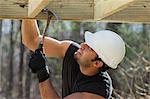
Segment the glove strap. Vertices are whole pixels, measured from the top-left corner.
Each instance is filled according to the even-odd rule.
[[[48,68],[48,66],[47,66],[43,68],[42,68],[38,71],[37,72],[37,76],[39,80],[39,82],[42,82],[48,79],[49,77],[50,79],[50,72]]]

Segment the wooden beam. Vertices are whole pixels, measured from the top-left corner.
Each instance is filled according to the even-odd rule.
[[[27,9],[28,5],[28,0],[1,0],[0,3],[0,19],[18,19],[27,18],[28,8]]]
[[[56,15],[60,17],[61,20],[69,20],[88,21],[97,21],[116,22],[127,22],[125,23],[131,22],[150,23],[150,0],[0,0],[0,19],[46,19],[46,14],[41,13],[41,10],[46,7],[47,8],[53,12],[57,14]]]
[[[126,8],[125,9],[113,14],[102,19],[103,20],[107,21],[108,22],[120,22],[131,23],[131,22],[133,23],[138,22],[143,23],[141,22],[146,23],[150,23],[150,7],[149,3],[150,5],[150,0],[139,0],[137,1],[131,5],[130,5]]]
[[[94,6],[93,1],[95,0],[53,0],[48,6],[48,8],[58,15],[58,17],[59,15],[61,19],[68,20],[93,20],[94,17],[93,16]]]
[[[95,7],[94,8],[94,19],[97,20],[101,20],[101,19],[110,15],[112,15],[112,14],[124,9],[125,8],[129,6],[129,4],[133,4],[131,3],[138,0],[94,0]]]
[[[29,0],[28,5],[28,17],[33,18],[38,15],[41,11],[43,9],[48,5],[50,0]]]

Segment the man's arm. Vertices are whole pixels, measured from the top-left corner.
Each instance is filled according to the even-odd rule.
[[[39,83],[39,87],[41,96],[42,99],[60,99],[60,98],[54,88],[50,80],[48,78],[46,81]],[[106,99],[104,97],[94,94],[86,92],[78,92],[74,93],[65,97],[64,99]]]
[[[39,42],[42,37],[39,32],[38,25],[37,27],[37,22],[34,20],[23,20],[22,23],[22,40],[24,44],[25,45],[30,49],[33,51],[35,51],[36,48],[37,50]],[[44,43],[43,47],[44,45],[44,49],[43,49],[45,54],[47,55],[45,56],[52,57],[64,57],[65,53],[67,49],[71,43],[71,41],[59,41],[50,37],[45,37]]]
[[[32,73],[36,74],[39,81],[39,86],[41,97],[43,99],[59,99],[59,97],[53,86],[51,82],[50,75],[50,71],[48,67],[47,65],[46,67],[45,59],[46,59],[42,52],[42,51],[39,50],[41,49],[36,49],[35,51],[31,56],[29,62],[29,66],[32,72]]]
[[[104,97],[94,94],[86,92],[77,92],[75,93],[74,93],[70,95],[65,97],[64,99],[106,99]]]
[[[40,93],[41,95],[41,99],[60,99],[60,98],[54,88],[52,84],[50,79],[48,79],[40,83],[39,84]]]

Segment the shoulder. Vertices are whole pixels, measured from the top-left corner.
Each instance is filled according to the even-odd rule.
[[[111,78],[107,72],[103,72],[98,75],[102,78],[102,81],[100,81],[101,85],[103,85],[103,87],[105,87],[105,90],[103,90],[105,93],[106,96],[109,98],[111,95],[113,90],[112,81]],[[102,86],[101,87],[102,87]]]
[[[69,41],[69,44],[67,45],[65,49],[66,51],[65,50],[64,56],[68,55],[69,53],[70,55],[74,54],[75,50],[76,52],[78,48],[79,50],[80,45],[77,43],[73,41]],[[63,43],[67,43],[67,41],[66,41]]]
[[[109,86],[112,85],[112,81],[111,78],[107,72],[102,72],[100,73],[99,74],[99,75],[102,80],[104,84],[108,84]]]
[[[70,50],[74,49],[78,49],[80,45],[73,41],[65,40],[63,41],[61,41],[61,47],[62,45],[61,49],[62,47],[61,51],[62,49],[64,53],[63,52],[63,57],[64,57],[67,51]]]
[[[65,97],[64,99],[105,99],[103,98],[105,97],[94,94],[86,92],[75,92],[77,93],[73,93]]]

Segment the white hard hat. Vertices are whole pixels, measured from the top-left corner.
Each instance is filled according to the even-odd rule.
[[[107,30],[103,30],[101,31],[97,31],[99,32],[92,33],[88,31],[85,32],[85,41],[88,45],[89,46],[98,54],[98,57],[102,59],[104,63],[108,65],[110,67],[114,69],[118,67],[116,66],[121,62],[125,55],[125,44],[121,37],[117,34],[114,32]]]

